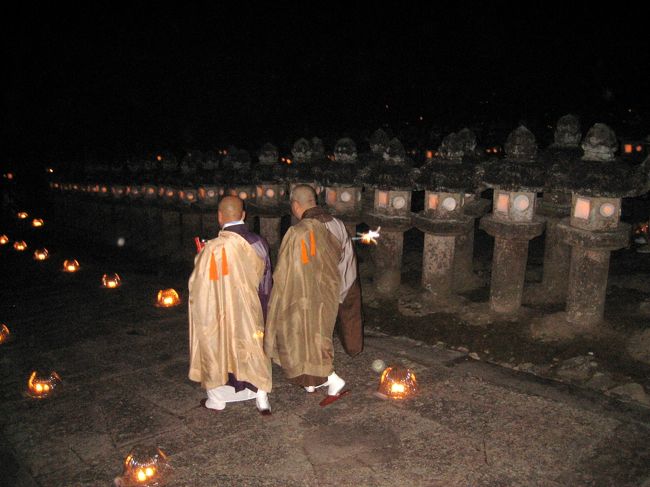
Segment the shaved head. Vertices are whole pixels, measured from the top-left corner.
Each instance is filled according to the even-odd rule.
[[[218,207],[218,214],[219,224],[222,226],[227,223],[241,220],[246,216],[243,207],[243,201],[235,196],[225,196],[220,200]]]
[[[315,191],[311,186],[305,184],[301,184],[294,187],[291,193],[290,199],[292,212],[298,219],[302,218],[302,214],[307,210],[316,206],[317,206],[317,199]]]

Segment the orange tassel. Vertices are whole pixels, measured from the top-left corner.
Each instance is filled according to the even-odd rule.
[[[303,264],[305,264],[309,263],[309,259],[308,257],[306,245],[304,239],[301,239],[301,260]]]
[[[229,274],[228,264],[226,255],[225,248],[222,247],[222,275],[225,276]]]
[[[315,256],[316,254],[316,243],[314,234],[313,230],[310,230],[310,246],[311,256]]]
[[[214,281],[218,280],[217,266],[216,263],[215,258],[213,253],[212,252],[210,257],[209,272],[209,277],[210,281]]]

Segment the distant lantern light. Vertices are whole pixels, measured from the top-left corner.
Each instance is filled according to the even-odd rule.
[[[248,194],[244,191],[240,191],[238,197],[242,200],[246,200],[248,198]]]
[[[162,162],[162,157],[161,155],[157,155],[156,158],[156,160],[160,162],[161,160]]]
[[[215,191],[213,190],[208,190],[207,192],[207,196],[210,198],[214,198],[215,196]]]
[[[11,338],[11,333],[9,329],[6,325],[6,324],[2,323],[1,325],[0,323],[0,344],[8,343]]]
[[[609,203],[605,203],[600,206],[599,211],[599,212],[603,217],[607,217],[607,218],[611,217],[615,214],[616,208],[613,204]]]
[[[340,198],[341,198],[341,201],[346,202],[346,203],[351,201],[352,197],[352,196],[349,191],[343,191]]]
[[[269,198],[273,198],[275,197],[275,193],[274,189],[270,188],[268,188],[265,193],[266,197]]]
[[[591,208],[590,200],[578,197],[576,198],[574,210],[573,215],[574,217],[579,219],[588,220]]]
[[[397,209],[402,209],[404,208],[406,204],[406,200],[403,196],[398,196],[392,199],[392,206]]]
[[[451,197],[448,197],[443,200],[442,205],[443,208],[448,211],[452,211],[456,209],[457,205],[457,203],[455,199]]]
[[[626,154],[630,154],[633,152],[633,148],[632,144],[626,143],[628,144],[624,144],[624,151]]]
[[[509,199],[509,195],[507,194],[502,193],[498,194],[497,199],[496,210],[501,213],[508,213]]]
[[[32,226],[36,228],[41,227],[44,225],[44,220],[42,219],[33,219],[32,224]]]
[[[23,219],[23,220],[28,218],[29,216],[30,215],[26,212],[22,211],[20,212],[18,212],[16,216],[17,216],[18,219]]]
[[[428,208],[431,210],[436,210],[438,206],[439,198],[440,197],[436,194],[430,194],[428,197]]]
[[[518,211],[524,211],[528,209],[530,205],[530,201],[528,197],[525,195],[519,195],[514,198],[513,207]]]
[[[326,191],[326,199],[328,204],[333,206],[336,202],[337,198],[337,194],[336,190],[330,189],[328,188]]]
[[[427,150],[426,153],[426,159],[432,159],[434,155],[434,154],[432,150]]]
[[[143,486],[150,487],[167,485],[169,479],[173,472],[172,468],[165,453],[159,448],[137,446],[132,449],[124,460],[122,476],[115,479],[115,485],[122,487],[130,487]]]
[[[33,256],[34,260],[41,261],[47,260],[49,257],[49,253],[47,249],[45,248],[41,248],[43,249],[36,249],[34,252]]]
[[[390,398],[400,400],[414,396],[418,391],[418,386],[415,374],[411,369],[397,366],[398,367],[389,367],[384,370],[381,376],[379,386],[377,391],[377,395],[385,399]]]
[[[9,243],[9,237],[5,234],[1,235],[0,236],[0,245],[5,245]]]
[[[48,377],[40,377],[35,370],[30,375],[27,385],[27,394],[31,397],[37,399],[44,399],[50,397],[58,386],[62,383],[60,376],[56,372],[52,371]]]
[[[261,198],[263,195],[264,191],[262,186],[257,186],[256,189],[256,193],[258,198]]]
[[[74,273],[78,271],[80,267],[79,263],[77,260],[73,259],[68,259],[70,260],[65,260],[63,264],[63,272],[70,273]]]
[[[119,237],[116,242],[116,245],[119,247],[123,247],[125,244],[125,238],[123,237]]]
[[[13,246],[14,250],[21,252],[26,250],[27,248],[27,244],[26,242],[21,240],[22,241],[16,241]]]
[[[101,281],[102,283],[102,287],[109,289],[113,289],[117,288],[121,286],[121,277],[116,273],[111,274],[104,274]]]
[[[641,145],[637,145],[636,148],[636,152],[642,152],[643,148]]]
[[[381,207],[387,207],[389,199],[387,191],[378,191],[377,200],[378,206]]]
[[[170,289],[160,290],[157,295],[156,306],[166,308],[175,306],[180,304],[180,298],[177,292],[172,288],[168,288]]]

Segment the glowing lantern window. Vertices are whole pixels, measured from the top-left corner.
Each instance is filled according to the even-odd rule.
[[[432,159],[433,157],[433,151],[431,150],[427,150],[426,153],[426,158],[428,159]]]
[[[157,295],[156,306],[165,308],[170,307],[177,306],[180,302],[180,298],[178,294],[175,290],[170,288],[171,289],[160,290]]]
[[[530,205],[530,201],[528,197],[524,195],[519,195],[514,198],[513,207],[518,211],[522,211],[522,212],[528,209]]]
[[[576,198],[573,216],[580,219],[587,220],[589,219],[589,216],[591,207],[589,199],[580,198]]]
[[[223,196],[225,191],[223,190],[225,189],[220,189],[219,191],[219,195],[222,196]]]
[[[266,190],[265,194],[267,198],[274,198],[275,196],[275,191],[272,189],[270,188]]]
[[[80,267],[78,261],[74,259],[69,259],[71,260],[65,260],[63,264],[63,272],[70,273],[74,273],[78,271]]]
[[[32,222],[32,226],[35,227],[42,227],[44,224],[44,220],[42,219],[34,219]]]
[[[0,344],[7,343],[11,338],[11,334],[9,328],[4,324],[0,324]]]
[[[248,194],[244,191],[241,191],[238,196],[240,199],[245,200],[248,198]]]
[[[207,191],[207,196],[210,198],[214,198],[215,196],[215,192],[214,190],[211,190]]]
[[[404,367],[388,367],[382,373],[378,390],[377,395],[383,398],[404,399],[414,396],[418,390],[418,385],[416,379],[415,373],[409,369]]]
[[[34,255],[33,253],[34,260],[41,261],[47,260],[49,257],[49,253],[47,249],[43,248],[44,249],[39,249],[35,250]]]
[[[508,214],[509,199],[509,195],[508,194],[500,193],[497,197],[496,210],[499,212]]]
[[[261,198],[263,195],[263,188],[261,186],[257,186],[256,189],[256,193],[258,198]]]
[[[337,194],[335,190],[327,189],[326,192],[326,199],[328,204],[333,206],[336,202],[337,198]]]
[[[4,235],[0,235],[0,245],[5,245],[9,242],[9,238],[7,235],[3,234]]]
[[[632,153],[633,149],[632,144],[624,144],[624,151],[627,155],[628,154]]]
[[[106,186],[102,186],[101,189],[101,193],[105,193],[104,194],[108,192],[108,188]]]
[[[157,161],[162,161],[162,157],[161,155],[157,155],[156,158]]]
[[[166,197],[169,198],[173,198],[175,194],[175,191],[171,189],[167,189],[166,192]]]
[[[185,197],[185,192],[181,190],[180,192],[179,190],[179,197],[180,199],[184,199]]]
[[[121,286],[121,280],[120,276],[116,273],[112,274],[104,274],[102,277],[102,287],[109,289],[113,289],[117,288]]]
[[[18,212],[17,214],[17,218],[20,219],[27,219],[29,215],[27,212]]]
[[[430,194],[428,197],[428,208],[432,210],[436,210],[438,206],[439,198],[440,197],[436,194]]]
[[[455,199],[451,197],[448,197],[443,200],[442,205],[443,208],[448,211],[452,211],[457,208],[457,203]]]
[[[341,201],[346,202],[346,203],[351,201],[352,197],[352,195],[347,191],[343,191],[340,198],[341,198]]]
[[[398,196],[392,199],[392,206],[397,209],[402,209],[404,208],[406,204],[406,200],[403,196]]]
[[[636,151],[638,152],[642,152],[643,148],[641,145],[637,145],[636,147]]]
[[[148,187],[147,190],[147,194],[152,195],[155,193],[155,189],[152,187]]]
[[[18,241],[14,242],[13,248],[17,251],[21,252],[27,249],[27,245],[25,241]]]
[[[599,211],[600,215],[607,218],[611,217],[615,214],[616,208],[613,204],[609,203],[605,203],[600,206]]]
[[[379,191],[377,195],[377,205],[380,207],[387,207],[388,205],[389,200],[388,196],[388,192],[384,191]]]
[[[146,486],[150,487],[157,486],[166,485],[173,471],[165,453],[159,448],[137,446],[127,456],[124,461],[124,467],[122,476],[116,479],[116,484],[125,487]]]
[[[191,193],[186,193],[186,199],[189,201],[193,201],[195,200],[195,196],[194,193],[189,192]]]
[[[27,388],[27,394],[31,397],[37,399],[43,399],[51,396],[54,391],[62,383],[60,376],[55,372],[51,372],[49,377],[42,378],[38,376],[37,372],[33,371],[28,379]]]

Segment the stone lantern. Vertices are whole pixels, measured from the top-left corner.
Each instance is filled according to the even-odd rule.
[[[422,168],[414,171],[414,180],[416,188],[425,191],[424,209],[413,216],[413,224],[424,233],[424,249],[422,269],[422,286],[427,293],[427,297],[433,298],[438,304],[446,304],[455,287],[456,253],[458,238],[474,231],[474,219],[464,213],[465,194],[472,194],[476,189],[476,161],[471,159],[463,159],[465,152],[462,138],[454,132],[445,138],[438,152],[440,156],[431,160]]]
[[[317,176],[322,175],[322,168],[326,166],[328,162],[325,158],[324,152],[324,148],[320,139],[314,138],[316,145],[314,150],[311,143],[307,139],[301,138],[296,141],[292,148],[292,163],[286,167],[285,176],[289,184],[289,197],[295,185],[306,184],[312,187],[316,193],[318,199],[320,200],[323,190],[321,183],[317,181]],[[292,225],[298,222],[292,214],[291,219]],[[287,205],[287,212],[290,213],[290,209]]]
[[[583,152],[579,145],[581,138],[580,123],[577,117],[570,115],[565,115],[558,120],[554,136],[554,142],[541,154],[540,158],[547,167],[543,198],[539,207],[539,214],[545,218],[546,224],[544,242],[543,276],[541,284],[531,287],[529,297],[533,302],[550,303],[557,303],[564,302],[566,297],[570,258],[570,248],[560,236],[557,226],[560,221],[570,215],[572,197],[571,192],[566,190],[568,174],[571,166],[582,157]]]
[[[529,241],[543,232],[544,220],[535,214],[537,193],[543,189],[544,179],[544,168],[537,161],[537,148],[534,135],[524,126],[520,126],[508,136],[505,146],[506,157],[504,161],[494,160],[487,163],[485,168],[484,183],[493,189],[493,213],[482,217],[480,227],[495,238],[490,287],[490,307],[493,311],[501,313],[512,313],[518,311],[521,306],[528,252]]]
[[[374,282],[377,293],[384,297],[394,297],[401,283],[401,273],[404,232],[411,227],[411,194],[413,183],[411,176],[412,165],[405,155],[404,149],[400,141],[396,139],[392,139],[385,151],[382,162],[375,167],[369,166],[359,170],[358,179],[365,187],[374,189],[374,197],[372,209],[366,212],[364,220],[372,227],[381,226],[381,237],[378,239],[374,254]]]
[[[605,124],[595,124],[588,132],[582,143],[584,153],[582,160],[572,165],[567,178],[567,188],[572,191],[570,215],[557,225],[560,236],[571,248],[571,254],[566,303],[566,320],[576,329],[589,329],[603,320],[604,307],[611,251],[628,246],[631,226],[620,221],[622,197],[640,195],[647,190],[647,174],[643,174],[643,169],[632,166],[614,155],[617,148],[617,141],[614,132]]]
[[[230,147],[226,156],[222,162],[223,172],[223,176],[225,183],[225,195],[236,196],[243,200],[246,208],[256,198],[256,187],[252,183],[252,177],[250,155],[246,150]],[[252,231],[254,220],[247,215],[246,223]]]
[[[325,192],[325,204],[332,214],[343,221],[351,237],[356,237],[356,227],[362,220],[361,212],[362,206],[362,186],[355,182],[358,163],[356,145],[352,139],[344,138],[338,141],[334,150],[334,161],[324,165],[321,174],[318,176]]]
[[[260,227],[260,235],[266,239],[270,247],[272,260],[275,260],[281,241],[281,218],[286,208],[284,203],[287,197],[287,187],[283,176],[286,165],[280,162],[278,150],[274,145],[267,143],[260,149],[258,165],[253,169],[253,179],[255,183],[256,192],[255,199],[249,207],[249,211],[255,216],[259,217]]]

